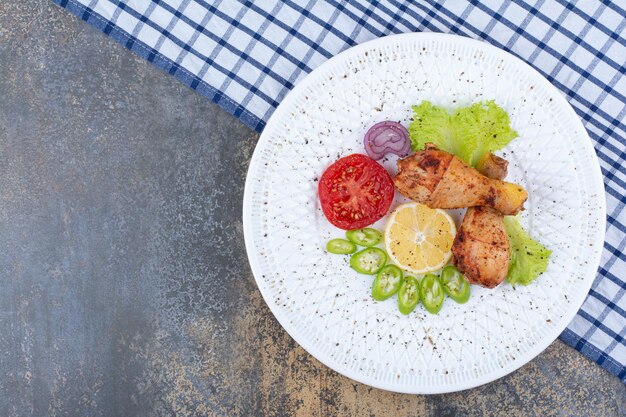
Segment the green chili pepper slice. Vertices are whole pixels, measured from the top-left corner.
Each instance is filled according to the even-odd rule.
[[[377,274],[382,269],[386,262],[387,256],[385,252],[378,248],[366,248],[352,255],[350,261],[350,266],[359,273],[371,275]]]
[[[401,285],[398,294],[398,308],[401,313],[407,315],[413,311],[416,307],[420,300],[419,282],[415,277],[411,276],[405,276],[404,280]]]
[[[344,239],[332,239],[326,243],[326,249],[329,253],[338,254],[350,254],[356,252],[357,248],[354,243]]]
[[[362,246],[369,247],[376,245],[382,240],[382,233],[375,229],[371,228],[363,228],[361,229],[351,230],[346,232],[346,238],[355,244]]]
[[[378,273],[372,285],[372,296],[375,300],[380,301],[386,300],[398,291],[402,283],[403,274],[401,269],[394,265],[386,265]]]
[[[441,283],[442,283],[444,292],[459,304],[464,304],[470,299],[470,286],[468,282],[454,265],[448,265],[443,270],[441,274]]]
[[[444,294],[443,287],[439,278],[439,277],[433,274],[426,274],[422,279],[420,283],[420,297],[426,310],[432,314],[437,314],[442,308],[444,300]]]

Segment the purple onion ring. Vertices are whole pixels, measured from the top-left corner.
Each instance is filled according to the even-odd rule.
[[[402,157],[409,155],[411,149],[410,144],[409,134],[406,128],[397,122],[389,121],[385,121],[374,124],[367,132],[364,137],[364,145],[367,155],[375,160],[379,160],[389,153]]]

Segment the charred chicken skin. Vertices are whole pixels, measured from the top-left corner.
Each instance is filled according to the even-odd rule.
[[[523,188],[515,184],[487,177],[468,165],[456,156],[427,145],[425,149],[398,161],[398,173],[393,180],[398,190],[403,196],[432,208],[440,208],[449,209],[480,206],[490,207],[506,215],[515,215],[521,210],[528,195]]]
[[[509,241],[504,227],[503,216],[495,210],[489,207],[474,207],[469,208],[457,233],[452,248],[454,265],[463,273],[470,283],[489,288],[493,288],[501,283],[506,277],[508,272],[510,255]]]
[[[505,230],[502,213],[488,207],[469,207],[453,243],[452,249],[453,255],[453,262],[464,275],[470,283],[489,288],[493,288],[501,283],[506,277],[508,272],[510,259],[510,246],[508,237]],[[503,179],[507,174],[508,161],[489,153],[478,163],[477,168],[482,174],[495,179]]]

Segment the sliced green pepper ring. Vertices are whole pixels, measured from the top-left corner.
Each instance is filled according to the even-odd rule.
[[[468,282],[454,265],[448,265],[443,270],[441,274],[441,280],[444,292],[459,304],[464,304],[470,299],[470,286]]]
[[[442,308],[444,300],[444,290],[439,277],[433,274],[426,274],[422,279],[420,283],[420,297],[426,310],[432,314],[437,314]]]
[[[401,313],[407,315],[413,311],[416,307],[420,300],[419,281],[413,276],[406,275],[404,279],[398,293],[398,308]]]
[[[401,269],[394,265],[385,265],[378,273],[372,285],[372,296],[375,300],[380,301],[386,300],[393,295],[399,290],[402,283],[403,274]]]
[[[382,233],[375,229],[371,228],[363,228],[361,229],[351,230],[346,232],[347,239],[356,244],[361,246],[370,247],[375,245],[379,243],[382,239]]]
[[[354,243],[344,239],[336,238],[338,239],[332,239],[326,243],[326,249],[329,253],[338,254],[350,254],[356,252],[357,248]]]
[[[352,255],[350,261],[350,266],[358,272],[364,274],[373,275],[378,273],[382,269],[386,262],[387,256],[385,252],[378,248],[366,248]]]

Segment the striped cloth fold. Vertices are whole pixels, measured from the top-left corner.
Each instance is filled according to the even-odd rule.
[[[626,11],[622,3],[608,1],[513,1],[481,0],[461,1],[271,0],[258,1],[240,0],[52,0],[221,106],[251,128],[260,132],[279,103],[300,79],[330,57],[349,47],[371,39],[394,33],[425,31],[453,33],[483,40],[518,56],[534,67],[562,92],[583,122],[592,140],[602,168],[607,200],[607,228],[602,259],[595,282],[579,313],[560,338],[626,382],[626,215],[624,209],[626,202],[626,58]]]

